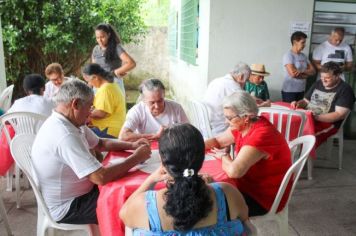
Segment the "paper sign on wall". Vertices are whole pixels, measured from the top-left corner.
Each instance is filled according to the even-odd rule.
[[[296,21],[294,21],[290,23],[290,34],[294,33],[296,31],[300,31],[304,32],[309,38],[310,28],[310,22]]]

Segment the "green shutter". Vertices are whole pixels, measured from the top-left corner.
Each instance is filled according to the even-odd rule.
[[[168,24],[168,46],[169,54],[174,57],[177,56],[177,45],[178,31],[177,33],[178,25],[178,19],[177,21],[178,16],[178,12],[176,10],[172,10],[171,8],[169,15]]]
[[[198,0],[182,0],[181,17],[181,27],[180,31],[181,35],[180,44],[180,58],[185,61],[191,64],[196,65],[196,55],[198,35]]]

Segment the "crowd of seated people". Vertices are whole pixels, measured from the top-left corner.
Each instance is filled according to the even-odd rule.
[[[270,75],[264,64],[252,64],[238,63],[229,74],[211,81],[204,96],[204,101],[208,106],[214,137],[204,141],[199,131],[191,125],[183,108],[179,103],[165,98],[165,87],[159,79],[148,79],[143,81],[139,88],[141,100],[126,113],[125,92],[121,76],[136,66],[134,60],[123,50],[110,25],[104,24],[96,28],[97,46],[93,49],[92,62],[85,65],[82,74],[85,82],[65,77],[60,63],[52,63],[44,70],[49,82],[45,83],[43,77],[36,74],[27,75],[22,84],[27,96],[16,101],[8,112],[31,111],[49,117],[39,130],[32,148],[32,159],[44,199],[54,220],[61,223],[80,224],[97,224],[96,206],[99,192],[97,187],[125,176],[130,169],[151,157],[150,143],[157,140],[162,166],[149,176],[129,198],[121,209],[120,216],[126,225],[134,229],[134,235],[171,235],[188,232],[192,235],[214,234],[225,235],[243,235],[248,217],[266,214],[270,209],[281,182],[292,163],[288,145],[283,135],[266,119],[257,115],[259,107],[271,106],[271,101],[265,77]],[[307,36],[299,31],[291,35],[292,48],[283,56],[284,82],[281,90],[283,101],[290,103],[291,107],[311,110],[315,121],[317,146],[336,133],[342,122],[352,109],[355,99],[354,91],[343,79],[343,71],[350,70],[350,53],[342,42],[344,31],[338,28],[332,31],[328,41],[315,50],[312,64],[302,52]],[[211,150],[221,162],[221,169],[235,182],[235,186],[225,183],[210,183],[198,174],[203,162],[206,150]],[[134,150],[124,162],[105,166],[97,153],[103,151],[117,151]],[[305,94],[306,79],[314,74],[317,69],[320,77]],[[331,50],[345,50],[335,62],[326,55]],[[150,190],[153,184],[165,180],[165,188],[156,191]],[[234,159],[226,148],[235,143]],[[286,203],[288,195],[284,196],[278,210],[282,210]],[[108,46],[114,55],[109,55],[105,50]],[[107,61],[111,58],[115,65]]]

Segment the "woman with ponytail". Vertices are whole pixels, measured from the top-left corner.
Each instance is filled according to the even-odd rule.
[[[124,85],[122,77],[124,76],[137,65],[135,62],[125,50],[121,47],[121,41],[119,36],[111,24],[102,23],[97,25],[95,29],[95,35],[98,45],[95,46],[92,53],[92,62],[98,64],[113,75],[116,83],[118,84],[123,93],[125,98],[125,92]]]
[[[103,69],[101,66],[95,63],[92,63],[85,66],[82,72],[85,81],[91,86],[97,89],[93,103],[93,110],[89,118],[92,126],[92,130],[100,137],[107,138],[117,138],[123,124],[125,120],[126,114],[126,109],[124,97],[122,92],[116,83],[113,83],[113,78],[111,74]]]
[[[219,183],[207,184],[198,173],[202,166],[205,156],[205,149],[203,137],[195,127],[189,124],[181,124],[165,129],[159,141],[159,151],[162,162],[162,166],[148,177],[144,182],[130,197],[121,209],[120,216],[126,226],[133,228],[133,235],[240,235],[244,234],[244,227],[242,223],[248,219],[248,210],[243,198],[239,191],[231,185],[226,183]],[[155,183],[161,181],[166,181],[166,188],[156,191],[150,190]]]

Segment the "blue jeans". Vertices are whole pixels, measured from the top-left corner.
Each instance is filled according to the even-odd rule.
[[[98,137],[103,138],[118,138],[116,137],[115,137],[107,133],[108,128],[106,128],[103,130],[101,130],[97,127],[91,127],[91,129]]]
[[[125,99],[126,101],[126,96],[125,89],[124,85],[123,78],[114,77],[114,82],[118,84],[120,89],[121,89],[122,92]]]

